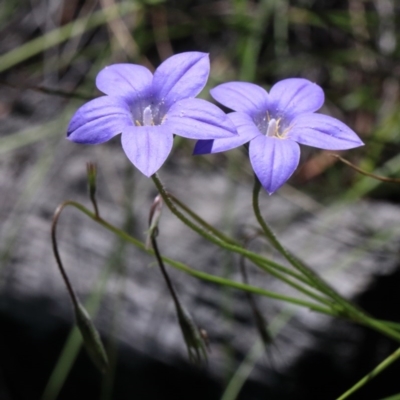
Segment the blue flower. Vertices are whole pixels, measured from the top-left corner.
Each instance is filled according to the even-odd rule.
[[[145,175],[149,177],[161,167],[170,153],[173,143],[173,134],[192,139],[216,139],[237,136],[236,129],[228,117],[216,106],[204,100],[194,98],[205,86],[209,74],[210,66],[208,55],[200,52],[188,52],[172,56],[162,63],[153,74],[143,66],[131,64],[117,64],[104,68],[96,77],[96,87],[106,95],[90,101],[77,110],[68,127],[67,138],[73,142],[87,144],[97,144],[105,142],[121,133],[122,147],[130,161]]]
[[[202,154],[215,153],[232,149],[249,142],[249,156],[254,172],[267,192],[271,195],[288,180],[298,166],[300,155],[300,144],[331,150],[341,150],[354,148],[364,144],[355,133],[347,126],[338,120],[329,116],[314,113],[324,104],[324,93],[319,86],[305,79],[297,78],[289,78],[275,84],[268,93],[262,88],[254,84],[243,82],[231,82],[222,84],[211,90],[212,97],[220,103],[236,112],[227,114],[238,130],[238,136],[224,139],[198,141],[194,150],[194,154]]]

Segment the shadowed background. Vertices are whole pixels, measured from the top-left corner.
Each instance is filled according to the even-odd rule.
[[[211,349],[209,364],[200,369],[189,365],[171,301],[152,258],[122,242],[71,209],[61,217],[59,240],[64,262],[80,298],[86,301],[105,340],[113,364],[112,373],[102,379],[83,351],[79,352],[79,335],[68,336],[73,324],[70,304],[51,252],[49,233],[52,213],[60,202],[70,198],[88,204],[85,162],[96,162],[99,170],[98,201],[102,216],[144,241],[148,212],[156,192],[151,182],[134,169],[123,153],[118,137],[100,146],[81,146],[65,141],[66,126],[73,112],[87,99],[99,96],[93,81],[102,67],[117,62],[139,63],[153,69],[173,53],[196,50],[210,53],[212,75],[201,96],[209,100],[208,89],[229,80],[248,80],[268,88],[279,79],[301,76],[320,84],[326,92],[326,103],[321,111],[344,121],[358,133],[367,146],[344,153],[345,157],[366,170],[388,176],[398,176],[400,167],[399,148],[399,5],[395,0],[301,1],[288,0],[234,1],[25,1],[3,0],[0,10],[0,399],[136,398],[283,399],[334,399],[388,355],[396,345],[372,332],[263,298],[257,300],[277,335],[275,344],[267,353],[257,346],[258,335],[244,293],[200,282],[177,271],[170,272],[179,293],[200,326],[208,331]],[[336,285],[343,294],[356,299],[376,317],[398,320],[399,185],[382,183],[359,175],[329,156],[329,152],[302,147],[302,164],[288,184],[271,197],[262,194],[263,213],[286,244]],[[252,171],[247,156],[241,149],[211,156],[191,157],[194,142],[176,137],[173,151],[160,173],[170,190],[208,220],[239,239],[254,232],[256,224],[251,214]],[[162,253],[196,268],[240,281],[237,257],[217,249],[195,236],[165,210],[161,221],[159,242]],[[378,399],[400,392],[395,365],[353,398]],[[284,286],[256,270],[249,269],[251,282],[272,290],[285,291]],[[261,239],[251,244],[262,253],[277,257]]]

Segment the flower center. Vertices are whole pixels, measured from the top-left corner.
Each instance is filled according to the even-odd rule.
[[[262,134],[268,137],[276,137],[274,138],[284,139],[290,128],[285,122],[285,121],[282,117],[276,118],[271,118],[269,112],[268,112],[260,117],[255,121],[256,125]]]
[[[156,101],[152,99],[143,99],[131,105],[132,116],[135,126],[151,126],[160,125],[164,122],[165,116],[165,108],[163,103]]]

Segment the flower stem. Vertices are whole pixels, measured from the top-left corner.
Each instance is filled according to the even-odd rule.
[[[347,391],[339,397],[338,396],[337,400],[343,400],[348,398],[352,394],[378,375],[400,357],[400,348],[399,348],[382,362],[375,368],[369,373],[365,376],[352,387]]]
[[[240,254],[253,261],[255,259],[261,261],[256,265],[258,265],[267,272],[296,289],[300,292],[324,304],[332,306],[332,304],[330,300],[316,294],[312,292],[278,272],[273,269],[277,264],[267,259],[238,246],[223,241],[203,228],[199,227],[190,220],[176,208],[168,193],[164,187],[156,174],[153,174],[152,178],[157,188],[165,203],[173,214],[179,218],[182,222],[194,231],[209,241],[227,250]],[[280,266],[278,268],[286,268]]]
[[[304,307],[314,311],[333,316],[338,316],[336,311],[326,307],[300,299],[284,295],[264,289],[234,281],[200,271],[198,271],[180,262],[176,261],[162,255],[162,260],[173,267],[199,279],[223,286],[231,287],[240,290],[287,302],[295,305]],[[63,210],[66,206],[70,206],[76,208],[94,221],[115,234],[122,239],[132,244],[138,248],[150,254],[154,255],[154,251],[151,249],[146,249],[145,244],[131,236],[124,231],[118,228],[101,218],[81,204],[77,202],[69,200],[64,202],[60,206]]]
[[[200,334],[200,330],[194,322],[188,311],[184,308],[179,299],[168,274],[158,247],[155,231],[151,235],[151,241],[155,255],[161,271],[174,302],[178,320],[187,349],[188,353],[189,359],[197,364],[201,364],[201,360],[207,361],[207,357],[206,346]]]
[[[284,295],[264,289],[234,281],[196,270],[182,263],[163,256],[163,261],[175,268],[199,279],[223,286],[230,287],[247,292],[256,294],[282,301],[306,308],[327,315],[343,317],[361,323],[360,319],[355,319],[341,313],[334,309],[325,307],[311,302],[289,296]],[[115,234],[122,239],[134,245],[138,248],[148,253],[154,255],[154,251],[147,249],[144,243],[143,243],[96,215],[80,203],[69,200],[61,204],[57,209],[63,209],[67,206],[71,206],[79,210],[94,221]],[[365,317],[369,321],[364,323],[376,330],[381,332],[399,341],[400,339],[400,333],[394,331],[388,327],[398,328],[398,324],[388,321],[383,321]]]
[[[55,257],[58,268],[65,283],[68,292],[73,304],[75,310],[79,308],[79,302],[71,283],[65,270],[63,266],[59,252],[58,247],[56,236],[56,230],[59,218],[64,208],[69,204],[64,203],[59,205],[56,210],[53,217],[51,228],[51,235],[53,252]]]
[[[226,235],[208,223],[186,205],[169,192],[167,192],[168,195],[174,203],[175,203],[207,231],[211,232],[218,238],[224,241],[229,244],[236,246],[241,247],[240,243],[234,239]],[[309,280],[302,275],[295,272],[277,263],[270,261],[266,264],[263,260],[261,260],[259,255],[253,253],[255,257],[247,257],[255,264],[265,270],[265,265],[269,265],[275,269],[286,274],[291,276],[304,283],[308,285],[310,284]]]
[[[357,307],[345,299],[328,284],[320,278],[317,274],[295,257],[283,247],[273,232],[264,220],[261,214],[259,206],[259,196],[261,185],[257,177],[255,177],[255,180],[253,192],[253,207],[256,218],[268,239],[269,239],[271,243],[290,264],[300,272],[306,276],[310,281],[314,283],[315,288],[319,290],[337,302],[340,307],[342,308],[341,313],[350,316],[352,320],[362,323],[374,328],[400,342],[400,333],[392,329],[367,315]]]

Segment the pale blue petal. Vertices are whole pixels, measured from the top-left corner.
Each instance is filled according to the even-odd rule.
[[[196,143],[193,154],[198,155],[203,154],[216,153],[229,150],[240,146],[248,142],[258,135],[262,135],[261,133],[255,125],[251,117],[243,113],[235,112],[228,114],[228,116],[236,127],[238,135],[230,138],[211,140],[201,140]]]
[[[274,118],[283,116],[290,120],[298,114],[317,111],[324,104],[324,92],[318,85],[308,80],[300,78],[289,78],[278,82],[272,87],[269,93],[271,105],[270,108],[270,113]]]
[[[208,78],[210,70],[209,54],[198,52],[185,52],[171,57],[164,61],[157,69],[154,74],[153,83],[153,90],[154,94],[159,100],[164,102],[167,108],[177,101],[183,99],[197,96],[204,87]]]
[[[149,177],[155,173],[163,164],[171,151],[173,143],[173,135],[163,126],[144,126],[142,127],[132,127],[124,131],[121,137],[121,141],[123,149],[129,159],[145,176]]]
[[[120,133],[128,127],[133,125],[131,114],[128,106],[123,98],[108,96],[103,96],[88,102],[78,109],[70,121],[67,131],[67,138],[73,142],[85,144],[97,144],[105,142],[109,140],[116,135]]]
[[[167,113],[163,126],[167,127],[173,133],[186,138],[195,139],[203,139],[226,138],[233,137],[237,135],[236,129],[233,123],[223,111],[216,106],[207,101],[200,99],[185,99],[174,104]]]
[[[268,93],[261,87],[251,83],[245,82],[229,82],[217,86],[210,91],[211,96],[222,105],[235,111],[238,111],[246,113],[252,116],[256,114],[267,112],[269,102]]]
[[[354,131],[340,121],[332,117],[321,114],[313,114],[303,114],[296,117],[291,124],[292,127],[287,134],[287,138],[295,141],[301,144],[323,149],[332,150],[343,150],[358,147],[363,145],[363,143]]]
[[[151,88],[153,76],[151,72],[146,68],[142,66],[133,64],[115,64],[110,66],[109,66],[100,71],[96,78],[96,85],[99,90],[108,95],[123,97],[127,99],[139,99],[151,94]]]
[[[258,136],[250,142],[249,149],[249,155],[252,166],[255,173],[265,190],[270,194],[274,193],[278,189],[287,181],[296,169],[298,165],[300,156],[300,149],[298,144],[290,140],[281,139],[273,137]]]

